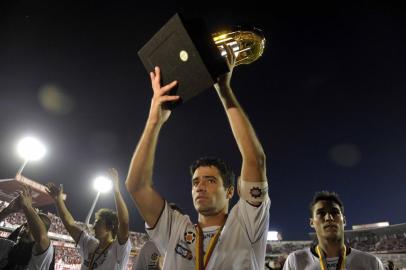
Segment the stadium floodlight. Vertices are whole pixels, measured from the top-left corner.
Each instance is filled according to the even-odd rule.
[[[46,153],[46,149],[44,145],[37,139],[33,137],[25,137],[18,142],[17,147],[17,151],[20,156],[24,159],[24,162],[20,168],[17,173],[17,176],[21,174],[24,168],[28,163],[29,161],[33,161],[41,159]]]
[[[93,183],[93,186],[97,191],[101,193],[105,193],[111,190],[112,186],[112,181],[106,177],[102,176],[96,177]]]
[[[98,192],[94,200],[86,218],[85,223],[89,228],[90,226],[90,219],[91,217],[97,202],[99,198],[101,193],[106,193],[111,190],[113,185],[111,180],[108,178],[104,176],[99,176],[94,179],[93,184],[94,189]]]
[[[280,236],[278,232],[276,231],[268,231],[267,238],[268,241],[276,241],[280,240]]]

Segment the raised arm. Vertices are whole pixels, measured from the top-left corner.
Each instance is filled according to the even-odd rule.
[[[125,244],[128,239],[129,235],[129,217],[128,210],[120,192],[119,185],[119,180],[118,173],[116,169],[113,168],[109,170],[109,173],[113,181],[114,185],[114,193],[116,208],[118,216],[118,230],[117,235],[118,241],[121,245]]]
[[[126,181],[126,187],[133,199],[139,211],[143,218],[150,227],[154,227],[164,206],[164,201],[160,195],[154,190],[152,180],[154,159],[158,137],[160,131],[163,125],[170,115],[171,111],[167,109],[164,109],[162,105],[166,102],[179,100],[179,96],[173,96],[165,95],[176,85],[176,81],[162,87],[160,81],[160,71],[157,66],[154,71],[150,73],[153,95],[149,115],[144,131],[133,155]]]
[[[75,222],[75,221],[71,214],[67,208],[63,199],[63,187],[61,184],[58,188],[54,183],[48,183],[47,186],[48,190],[48,194],[54,199],[57,209],[59,216],[61,219],[66,229],[76,243],[78,243],[82,230]]]
[[[218,82],[214,85],[216,90],[225,109],[234,137],[236,141],[242,157],[241,179],[250,182],[255,182],[266,181],[266,172],[265,155],[261,144],[258,139],[254,130],[247,116],[240,105],[234,94],[230,85],[230,81],[235,61],[234,55],[230,48],[226,46],[228,57],[228,61],[230,69],[229,73],[219,78]]]
[[[28,224],[29,229],[35,241],[35,251],[38,255],[43,252],[48,248],[50,244],[50,240],[48,236],[46,227],[44,223],[37,213],[37,211],[33,208],[32,203],[31,190],[25,185],[20,193],[19,197],[17,198],[17,202],[20,206],[24,213]]]

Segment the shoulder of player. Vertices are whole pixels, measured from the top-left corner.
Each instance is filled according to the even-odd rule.
[[[351,247],[351,251],[349,255],[347,256],[358,257],[362,257],[366,259],[369,259],[373,261],[378,260],[378,256],[377,258],[375,255],[362,251],[352,248]]]
[[[303,249],[297,250],[293,252],[291,252],[288,256],[288,260],[290,256],[290,259],[300,260],[306,257],[313,256],[312,252],[311,252],[310,248],[305,248]]]

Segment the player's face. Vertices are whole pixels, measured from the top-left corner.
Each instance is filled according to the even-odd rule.
[[[194,206],[195,208],[200,214],[209,216],[217,214],[223,210],[228,208],[229,195],[223,184],[223,181],[219,171],[215,166],[205,166],[203,167],[198,167],[195,171],[192,178],[192,194]]]
[[[313,216],[310,220],[310,226],[314,228],[318,237],[324,239],[342,239],[344,233],[345,219],[342,213],[338,204],[333,202],[327,201],[318,201],[313,207]]]
[[[109,232],[106,227],[105,222],[103,219],[95,219],[95,221],[93,227],[95,235],[95,238],[100,239],[104,238],[107,233],[108,235],[108,231]]]

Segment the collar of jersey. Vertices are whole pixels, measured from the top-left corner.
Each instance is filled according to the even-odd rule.
[[[317,255],[316,248],[317,244],[316,244],[312,246],[311,245],[310,251],[311,249],[311,253],[316,257],[319,258],[318,253]],[[351,246],[350,248],[347,244],[346,247],[346,256],[348,256],[351,252]]]

